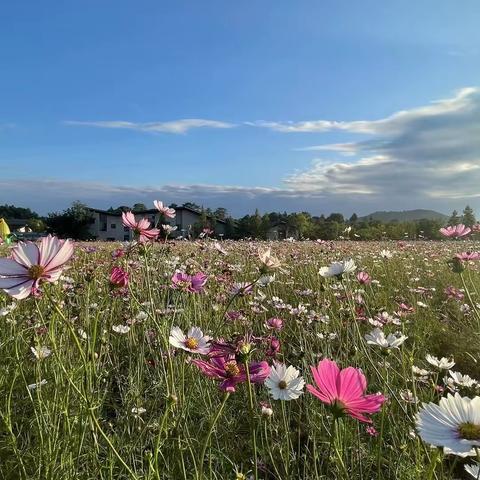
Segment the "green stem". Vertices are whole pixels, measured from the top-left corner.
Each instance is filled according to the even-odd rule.
[[[230,393],[228,391],[225,395],[223,400],[216,414],[211,423],[200,455],[199,470],[198,469],[199,477],[198,475],[199,480],[202,480],[203,476],[204,462],[206,451],[214,428],[225,406],[226,402],[229,397]]]

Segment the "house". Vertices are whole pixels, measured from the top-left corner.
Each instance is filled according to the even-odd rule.
[[[298,241],[299,237],[299,233],[297,228],[290,226],[284,221],[281,221],[274,224],[268,229],[267,234],[267,240],[283,240],[289,238],[293,238]]]
[[[116,241],[128,241],[133,238],[133,234],[128,227],[124,227],[122,220],[121,213],[89,208],[92,215],[92,221],[89,229],[92,236],[97,240]],[[193,209],[186,207],[176,207],[176,217],[172,219],[162,217],[158,210],[154,209],[133,212],[136,219],[147,218],[153,225],[157,225],[161,223],[170,225],[178,228],[169,237],[176,238],[181,236],[189,238],[194,235],[193,230],[195,225],[199,223],[201,219],[201,213]],[[209,218],[210,223],[216,235],[221,236],[225,235],[226,223],[224,220]]]

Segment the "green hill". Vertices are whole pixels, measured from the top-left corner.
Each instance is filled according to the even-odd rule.
[[[384,223],[395,222],[412,221],[424,219],[446,221],[449,217],[441,213],[432,210],[416,209],[417,210],[395,211],[377,211],[365,216],[359,218],[359,220],[373,220],[380,221]]]

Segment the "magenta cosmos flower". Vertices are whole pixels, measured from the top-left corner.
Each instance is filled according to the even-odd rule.
[[[158,200],[156,200],[153,202],[156,209],[167,218],[175,218],[176,214],[175,209],[167,207],[167,206],[163,204],[164,203]]]
[[[365,423],[371,423],[371,420],[363,414],[370,414],[378,412],[386,398],[381,394],[375,394],[365,395],[367,384],[366,379],[361,370],[351,367],[340,370],[336,363],[328,358],[320,361],[317,367],[312,366],[311,369],[316,386],[311,385],[307,385],[308,391],[317,397],[324,403],[330,405],[335,415],[339,416],[346,414]]]
[[[228,392],[235,392],[236,385],[247,381],[247,377],[245,367],[243,364],[236,361],[234,356],[226,357],[215,357],[205,361],[196,359],[191,362],[195,365],[207,376],[221,381],[220,386],[221,389]],[[249,363],[250,383],[263,383],[270,373],[270,367],[266,361]]]
[[[470,228],[462,224],[457,224],[459,225],[445,227],[439,230],[442,235],[446,237],[455,238],[459,238],[467,235],[471,232]]]
[[[111,271],[110,278],[110,284],[116,287],[119,287],[124,288],[128,286],[129,278],[129,274],[121,268],[119,267],[113,267]]]
[[[192,276],[185,273],[180,272],[176,272],[171,279],[173,288],[193,293],[198,293],[202,292],[207,281],[207,275],[201,272],[199,272]]]
[[[68,240],[60,240],[49,235],[50,236],[42,238],[39,246],[33,242],[19,243],[13,248],[11,258],[0,258],[0,288],[15,299],[24,299],[37,290],[41,282],[53,282],[57,281],[61,274],[63,265],[70,259],[73,254],[73,244]]]
[[[145,243],[156,238],[159,235],[160,231],[154,228],[150,228],[151,224],[147,218],[143,218],[137,222],[134,215],[132,212],[122,212],[122,219],[123,225],[133,230],[136,235],[138,235],[140,243]]]

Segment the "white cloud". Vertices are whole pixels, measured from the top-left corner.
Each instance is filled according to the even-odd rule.
[[[191,118],[193,119],[181,119],[172,121],[160,122],[137,123],[125,121],[65,121],[65,125],[78,126],[82,126],[115,129],[125,129],[153,133],[164,133],[183,134],[192,129],[199,128],[203,128],[226,129],[235,127],[235,124],[214,120]]]
[[[312,190],[330,194],[355,192],[401,202],[406,198],[415,198],[419,203],[428,198],[470,199],[478,196],[478,186],[480,182],[480,89],[466,87],[451,98],[438,101],[426,106],[396,113],[384,119],[344,123],[342,128],[351,132],[369,133],[371,137],[363,141],[317,145],[301,149],[308,151],[329,151],[350,158],[348,162],[340,161],[332,162],[314,161],[310,169],[289,176],[284,183],[294,190]]]

